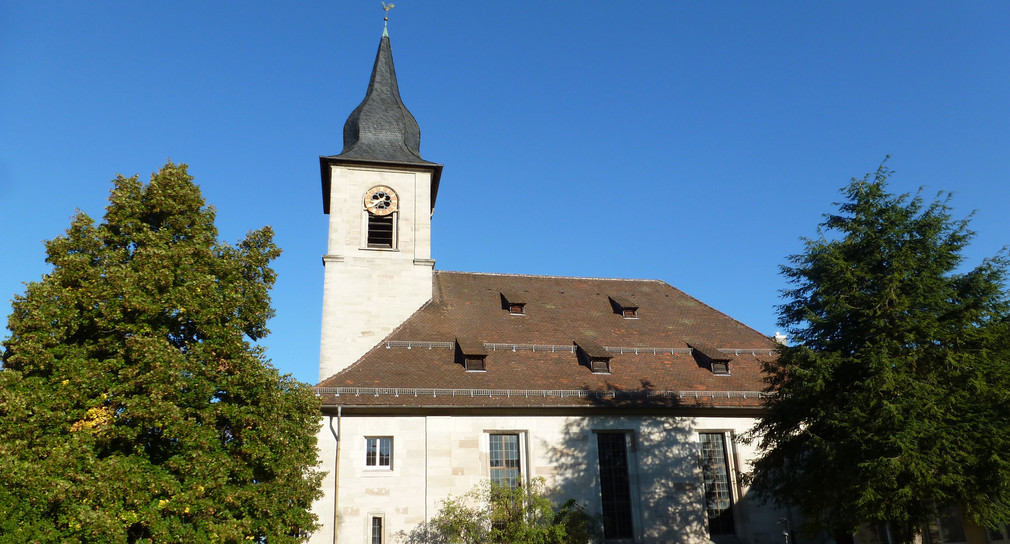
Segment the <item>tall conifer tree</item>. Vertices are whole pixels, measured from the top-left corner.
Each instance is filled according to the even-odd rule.
[[[318,494],[315,437],[319,405],[309,388],[287,376],[280,376],[253,342],[264,337],[271,311],[268,292],[276,277],[269,263],[280,254],[268,227],[251,232],[235,246],[218,242],[214,209],[207,206],[184,166],[168,163],[144,185],[135,178],[117,177],[101,224],[78,212],[66,233],[45,244],[52,271],[14,299],[0,375],[0,495],[0,542],[188,542],[302,542],[315,523],[308,507]]]
[[[765,497],[800,507],[812,528],[845,533],[862,524],[887,522],[899,541],[912,541],[923,527],[952,508],[985,527],[1010,522],[1010,368],[1008,338],[1007,262],[1004,255],[989,259],[972,269],[962,269],[963,251],[973,237],[967,220],[952,220],[948,194],[928,202],[917,196],[889,194],[886,181],[891,172],[882,165],[875,175],[853,180],[843,191],[845,198],[836,214],[827,215],[818,238],[806,240],[806,248],[781,269],[792,286],[779,309],[780,323],[791,332],[796,345],[782,348],[779,362],[769,366],[770,386],[779,393],[769,403],[769,412],[755,428],[764,454],[756,463],[753,489]]]

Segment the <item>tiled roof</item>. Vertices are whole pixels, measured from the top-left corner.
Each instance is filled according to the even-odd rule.
[[[490,274],[435,271],[432,300],[353,365],[316,386],[325,404],[396,407],[597,406],[701,406],[756,407],[762,405],[760,362],[774,358],[775,343],[767,337],[661,281]],[[458,339],[485,344],[487,371],[467,372],[456,349]],[[594,373],[578,361],[576,345],[588,344],[611,355],[610,373]],[[611,300],[633,300],[638,306],[637,318],[627,319],[613,311]],[[525,300],[525,314],[513,316],[501,303],[502,292]],[[730,375],[713,375],[708,360],[714,356],[729,360]],[[707,355],[693,352],[692,346],[704,346]]]

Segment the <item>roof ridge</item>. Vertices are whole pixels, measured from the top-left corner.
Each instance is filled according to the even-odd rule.
[[[478,272],[462,271],[435,270],[435,274],[451,274],[492,276],[532,278],[557,279],[590,280],[611,281],[644,282],[652,282],[669,284],[663,280],[658,279],[638,278],[621,278],[570,276],[554,275],[532,274],[508,273]]]

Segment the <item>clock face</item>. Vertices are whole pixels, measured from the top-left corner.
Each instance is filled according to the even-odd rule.
[[[381,216],[388,215],[398,210],[398,199],[396,193],[388,187],[384,186],[377,186],[368,190],[364,196],[364,207],[370,214]]]

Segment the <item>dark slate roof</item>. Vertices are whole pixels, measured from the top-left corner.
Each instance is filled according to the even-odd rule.
[[[419,152],[420,130],[416,120],[403,103],[400,96],[393,61],[389,37],[383,34],[380,42],[368,87],[364,99],[352,112],[345,122],[343,130],[344,146],[341,154],[320,157],[323,180],[324,213],[329,213],[330,172],[329,165],[335,162],[354,162],[427,167],[433,170],[431,205],[433,209],[442,166],[422,159]]]
[[[775,343],[767,337],[661,281],[490,274],[435,271],[433,299],[353,365],[320,383],[317,389],[325,405],[392,408],[437,407],[587,407],[596,406],[677,407],[683,406],[759,408],[763,403],[761,362],[774,359]],[[484,372],[467,372],[454,352],[459,340],[483,343],[487,354]],[[611,356],[610,374],[596,374],[578,361],[576,346],[587,343]],[[705,356],[692,350],[691,345],[704,345],[707,352],[732,361],[732,375],[714,375]],[[639,319],[626,320],[612,311],[611,296],[636,301]],[[525,299],[525,315],[511,315],[501,304],[501,292]]]

